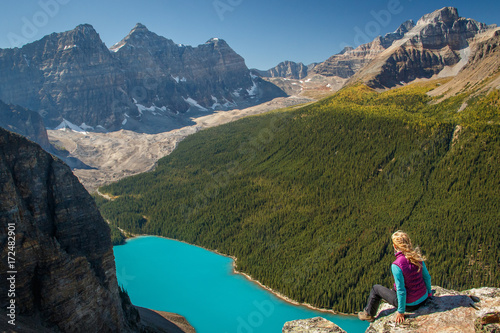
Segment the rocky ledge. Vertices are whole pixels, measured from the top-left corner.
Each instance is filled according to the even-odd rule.
[[[486,287],[459,292],[438,287],[433,287],[434,295],[423,307],[412,313],[407,313],[405,322],[399,325],[395,324],[395,308],[387,303],[381,305],[375,321],[367,328],[366,333],[417,332],[425,333],[430,332],[500,332],[500,288],[494,288]],[[346,332],[336,325],[323,318],[310,319],[287,322],[283,328],[282,333],[313,333]]]
[[[335,324],[328,320],[321,317],[316,317],[310,319],[290,321],[290,322],[285,323],[281,333],[341,333],[346,332]]]

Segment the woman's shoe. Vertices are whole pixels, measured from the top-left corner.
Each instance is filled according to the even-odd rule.
[[[363,311],[358,313],[358,318],[361,320],[370,322],[374,322],[375,318],[367,313],[364,309]]]

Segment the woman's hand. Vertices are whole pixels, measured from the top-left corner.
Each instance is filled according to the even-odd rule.
[[[398,312],[396,315],[396,323],[399,324],[404,322],[405,318],[404,314]]]

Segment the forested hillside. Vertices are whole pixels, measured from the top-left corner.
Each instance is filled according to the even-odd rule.
[[[467,95],[459,95],[437,104],[425,93],[440,83],[418,84],[379,93],[361,85],[344,89],[330,98],[301,108],[281,110],[202,131],[185,139],[172,154],[160,160],[155,171],[126,179],[100,189],[116,198],[112,201],[98,200],[103,216],[121,228],[134,233],[162,235],[182,240],[238,257],[237,267],[268,286],[298,301],[344,312],[361,311],[373,283],[391,285],[390,264],[394,258],[390,240],[391,233],[398,229],[406,230],[423,249],[434,284],[457,290],[485,285],[498,286],[500,278],[500,107],[498,91],[468,100],[468,108],[457,113]]]

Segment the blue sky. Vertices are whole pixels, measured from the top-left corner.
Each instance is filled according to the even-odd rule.
[[[21,1],[5,1],[0,12],[0,48],[8,48],[39,39],[50,33],[70,30],[79,24],[86,23],[92,24],[108,47],[119,41],[140,21],[150,30],[175,42],[196,46],[215,36],[226,40],[235,51],[244,57],[249,68],[267,69],[286,59],[307,64],[321,61],[338,52],[346,45],[357,45],[372,39],[378,35],[394,31],[403,21],[410,19],[417,20],[423,15],[445,6],[457,7],[461,16],[475,19],[488,24],[500,24],[500,1],[402,0],[385,0],[381,1],[367,0],[355,1],[335,0],[136,0],[25,0]]]

